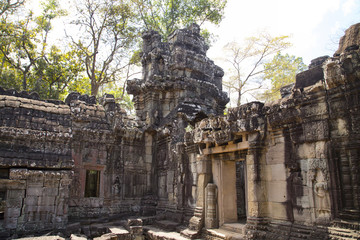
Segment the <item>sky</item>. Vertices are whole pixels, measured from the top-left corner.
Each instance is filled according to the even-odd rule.
[[[326,55],[332,56],[337,49],[340,37],[344,35],[344,31],[353,24],[360,22],[360,0],[229,0],[225,10],[225,17],[219,27],[212,27],[211,31],[218,35],[218,41],[208,50],[208,56],[216,60],[221,53],[222,47],[228,42],[234,41],[240,42],[249,37],[264,29],[269,32],[272,36],[289,35],[292,47],[285,51],[292,55],[303,58],[304,63],[308,65],[312,59]]]
[[[309,65],[312,59],[325,55],[332,56],[337,49],[340,38],[344,35],[344,31],[352,25],[356,23],[360,22],[360,0],[229,0],[225,9],[225,16],[218,27],[207,25],[207,28],[218,36],[216,41],[208,51],[207,55],[211,59],[218,65],[224,69],[225,73],[222,81],[226,81],[231,75],[231,65],[224,61],[223,47],[230,42],[236,42],[240,43],[249,37],[254,36],[258,33],[265,30],[273,37],[283,35],[288,36],[292,46],[282,52],[298,57],[302,57],[304,64]],[[246,93],[242,96],[242,103],[256,100],[252,94]],[[237,93],[231,93],[229,106],[232,107],[236,105]],[[258,86],[250,83],[247,87],[252,88]],[[266,82],[265,86],[270,87],[270,82]]]

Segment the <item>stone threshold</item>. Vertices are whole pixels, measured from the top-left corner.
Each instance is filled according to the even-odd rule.
[[[212,237],[217,239],[236,240],[240,240],[245,239],[245,223],[224,223],[220,228],[216,229],[205,229],[204,234],[206,236]]]

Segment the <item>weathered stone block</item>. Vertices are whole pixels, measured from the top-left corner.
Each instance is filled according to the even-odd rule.
[[[285,161],[285,144],[283,143],[280,143],[270,146],[266,154],[266,163],[270,165],[273,164],[277,164],[284,163]]]
[[[271,174],[271,178],[270,181],[286,181],[287,177],[286,175],[287,171],[284,164],[273,164],[268,166],[270,169]]]
[[[29,196],[41,196],[43,193],[43,188],[42,186],[40,187],[28,187],[26,190],[26,195]]]
[[[59,192],[58,188],[50,187],[44,187],[43,190],[43,195],[46,196],[57,196]]]
[[[270,215],[272,219],[283,220],[288,220],[288,216],[287,212],[286,205],[285,203],[271,202],[268,203],[268,208]]]
[[[7,218],[4,224],[4,227],[7,229],[16,229],[17,227],[17,218],[15,217],[13,218]]]
[[[297,153],[300,159],[304,159],[315,158],[316,156],[316,143],[302,143],[304,144],[299,144],[298,148]]]
[[[287,182],[285,181],[272,181],[267,183],[268,201],[273,202],[285,202],[287,199]]]
[[[25,204],[29,206],[37,206],[39,203],[39,196],[37,196],[27,195],[25,199]]]
[[[93,239],[95,240],[117,240],[119,239],[117,235],[113,233],[109,233],[105,234],[100,237],[97,237]]]
[[[7,207],[7,208],[5,212],[5,217],[6,219],[11,218],[15,218],[19,217],[21,212],[21,208],[19,207]]]
[[[295,222],[299,223],[300,224],[311,225],[311,210],[307,208],[298,207],[293,209],[293,214]]]
[[[192,171],[195,173],[200,174],[210,173],[211,171],[211,161],[207,160],[200,160],[196,162],[196,169],[193,169],[196,171]]]
[[[311,142],[309,141],[314,141],[327,140],[329,136],[329,129],[328,122],[324,120],[325,121],[318,121],[310,122],[303,124],[303,129],[305,140],[306,141]]]
[[[48,196],[42,195],[44,196],[40,196],[38,202],[39,200],[39,205],[46,206],[50,206],[54,205],[55,201],[55,196]]]
[[[25,191],[26,190],[8,190],[7,193],[7,199],[22,199],[24,197]]]
[[[295,85],[294,87],[298,89],[302,89],[309,86],[313,85],[317,82],[324,79],[324,75],[323,71],[322,66],[317,66],[313,68],[302,72],[296,75],[296,80]]]
[[[7,198],[6,201],[6,207],[9,208],[20,208],[22,207],[22,203],[23,199],[22,197],[17,197],[19,198]]]

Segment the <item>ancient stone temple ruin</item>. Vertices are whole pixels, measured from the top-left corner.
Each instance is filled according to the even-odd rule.
[[[0,89],[0,238],[55,232],[67,237],[78,235],[104,239],[360,239],[360,228],[360,24],[352,25],[341,40],[339,48],[333,57],[321,57],[313,60],[308,70],[297,75],[295,84],[282,89],[282,99],[270,103],[252,102],[230,110],[227,115],[222,114],[229,97],[222,91],[223,70],[206,57],[207,46],[199,33],[199,27],[194,24],[187,28],[176,31],[163,43],[159,34],[153,31],[143,33],[142,78],[129,81],[127,91],[134,96],[136,116],[128,116],[115,101],[113,95],[105,95],[98,102],[92,97],[71,92],[66,101],[40,100],[37,94]]]

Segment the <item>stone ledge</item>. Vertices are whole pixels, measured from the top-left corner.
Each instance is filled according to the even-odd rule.
[[[26,189],[26,181],[24,180],[18,180],[4,179],[0,179],[0,189],[1,189],[13,190]]]

